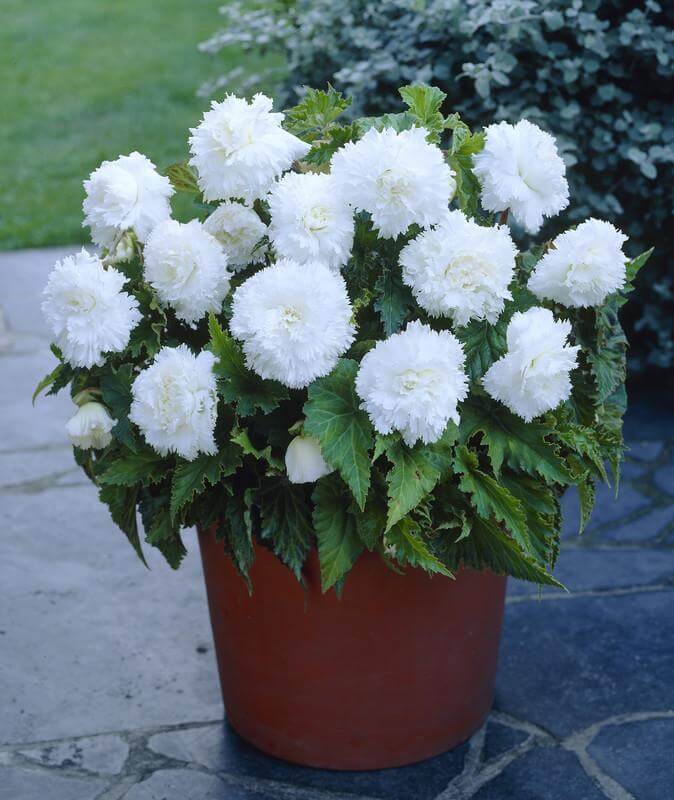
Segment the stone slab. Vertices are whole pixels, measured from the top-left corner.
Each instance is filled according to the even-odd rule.
[[[59,775],[56,771],[48,772],[41,770],[23,769],[15,767],[0,767],[0,800],[95,800],[106,787],[107,783],[102,780],[94,778],[72,778]]]

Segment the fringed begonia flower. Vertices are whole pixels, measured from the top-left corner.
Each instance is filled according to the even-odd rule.
[[[106,353],[123,351],[128,344],[131,332],[141,319],[137,299],[122,290],[127,279],[122,273],[111,267],[105,268],[100,259],[83,249],[80,253],[65,258],[55,264],[44,290],[43,313],[65,358],[72,366],[89,368],[95,365],[101,366],[104,362]]]
[[[352,342],[355,334],[351,321],[352,310],[344,281],[339,273],[320,263],[299,264],[286,258],[273,265],[261,270],[246,280],[235,292],[232,299],[232,315],[229,325],[232,334],[242,342],[248,366],[263,378],[276,380],[291,388],[307,387],[314,379],[328,374]]]
[[[186,345],[182,344],[177,347],[163,347],[157,354],[152,364],[140,372],[132,385],[132,401],[129,417],[139,428],[148,444],[163,456],[173,452],[188,460],[193,460],[200,453],[214,454],[217,450],[214,435],[217,412],[216,380],[213,370],[215,359],[211,352],[203,351],[195,356]]]
[[[503,403],[512,411],[528,422],[543,413],[556,407],[570,396],[571,390],[570,372],[575,367],[579,347],[567,345],[572,325],[567,321],[557,321],[550,310],[537,307],[513,315],[507,329],[507,353],[494,363],[484,375],[483,384],[487,392],[495,399]]]
[[[413,446],[418,439],[427,444],[437,441],[442,435],[449,421],[459,422],[457,403],[466,398],[468,382],[464,369],[465,359],[461,343],[453,334],[447,331],[437,332],[417,320],[408,324],[405,330],[377,343],[363,358],[356,379],[356,390],[362,401],[361,407],[367,412],[376,430],[383,435],[398,430],[407,444]]]
[[[199,186],[207,201],[238,198],[250,201],[264,196],[278,177],[296,161],[308,153],[310,146],[280,127],[285,115],[272,112],[272,99],[262,94],[256,94],[250,103],[245,99],[228,94],[222,102],[213,102],[197,127],[191,129],[192,135],[189,140],[192,157],[189,163],[197,169]]]
[[[508,287],[514,275],[516,249],[506,226],[484,227],[468,219],[459,211],[450,211],[444,220],[432,229],[424,231],[402,249],[400,259],[404,283],[410,286],[419,305],[433,316],[450,316],[458,326],[467,324],[471,319],[484,319],[494,324],[503,309],[505,300],[511,297]]]
[[[320,261],[332,268],[339,268],[346,264],[351,254],[354,234],[353,211],[341,196],[339,189],[331,175],[307,173],[303,174],[287,173],[274,188],[269,198],[271,216],[270,235],[279,256],[293,259],[301,263],[308,261]]]
[[[389,127],[379,131],[372,127],[359,141],[348,143],[334,154],[331,164],[331,173],[342,195],[355,209],[369,212],[375,227],[383,238],[392,238],[404,233],[413,222],[425,228],[440,221],[446,213],[456,187],[453,173],[437,146],[426,141],[427,130],[415,128],[398,133]]]
[[[312,483],[334,471],[324,460],[319,442],[313,437],[301,435],[294,438],[288,446],[285,456],[285,463],[288,480],[292,483]]]
[[[481,201],[487,211],[500,212],[509,209],[516,220],[530,233],[537,233],[545,218],[555,216],[568,205],[569,196],[565,165],[558,153],[555,140],[551,135],[527,120],[521,120],[515,126],[503,121],[485,128],[486,137],[484,149],[473,157],[474,171],[482,186]]]
[[[229,288],[230,274],[227,269],[227,257],[220,243],[210,234],[205,231],[203,226],[197,219],[184,224],[169,219],[155,227],[144,249],[144,277],[156,291],[160,301],[174,309],[177,317],[188,324],[196,323],[210,311],[218,313]]]
[[[111,430],[116,422],[101,403],[89,401],[78,407],[77,411],[66,425],[66,430],[73,445],[81,449],[104,449],[112,440]]]
[[[153,162],[137,151],[127,155],[121,156],[114,161],[104,161],[84,183],[86,194],[83,204],[85,219],[83,225],[90,227],[92,239],[98,245],[109,248],[120,233],[132,228],[140,242],[145,242],[154,226],[171,215],[169,199],[174,192],[168,178],[159,174]]]
[[[601,304],[608,295],[622,287],[626,276],[626,258],[621,248],[628,237],[608,222],[590,218],[575,228],[559,235],[553,242],[553,246],[538,262],[528,282],[528,287],[537,297],[549,299],[570,307],[587,307]]]
[[[248,265],[262,263],[265,257],[265,248],[258,246],[261,240],[267,233],[267,227],[253,209],[240,203],[227,201],[220,204],[203,223],[204,229],[218,240],[226,253],[228,267],[235,271]]]

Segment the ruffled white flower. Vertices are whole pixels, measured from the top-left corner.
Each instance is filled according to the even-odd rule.
[[[609,294],[619,289],[624,283],[626,275],[626,259],[621,247],[628,237],[608,222],[589,218],[575,229],[560,234],[553,242],[553,246],[538,263],[528,282],[528,287],[537,297],[549,299],[570,307],[587,307],[601,304]]]
[[[150,236],[144,250],[144,274],[147,281],[155,290],[161,302],[172,307],[178,318],[189,324],[197,323],[208,311],[219,312],[229,287],[230,275],[227,269],[227,257],[220,244],[212,235],[206,232],[199,220],[193,220],[185,224],[172,220],[167,220],[156,227]]]
[[[383,238],[392,238],[404,232],[413,222],[425,227],[439,222],[445,214],[456,187],[453,173],[437,146],[426,141],[427,132],[422,128],[414,128],[398,133],[389,127],[380,132],[372,128],[356,143],[348,143],[333,155],[331,166],[332,175],[343,196],[353,207],[370,213],[374,224]]]
[[[485,148],[473,157],[474,171],[482,185],[481,203],[486,210],[500,212],[509,209],[517,221],[530,233],[536,233],[543,223],[544,218],[556,215],[568,205],[569,197],[565,165],[558,153],[555,140],[551,135],[527,120],[521,120],[515,126],[505,122],[487,126]]]
[[[356,379],[356,390],[362,401],[361,407],[367,412],[376,430],[383,435],[398,430],[407,444],[413,446],[419,438],[425,443],[435,442],[441,437],[449,421],[459,422],[457,403],[466,398],[468,381],[464,371],[464,355],[461,342],[448,331],[437,332],[418,321],[412,321],[404,330],[379,343],[363,357]]]
[[[319,442],[313,437],[301,435],[294,438],[288,446],[285,456],[285,462],[288,478],[291,483],[312,483],[334,471],[324,460]]]
[[[283,129],[281,125],[284,115],[272,112],[272,100],[263,94],[256,94],[250,103],[243,99],[228,94],[222,102],[212,102],[211,109],[205,113],[199,125],[191,130],[192,135],[189,140],[192,157],[189,163],[197,169],[199,186],[208,201],[241,197],[249,202],[265,195],[275,180],[297,160],[307,154],[311,147]]]
[[[139,241],[145,242],[153,227],[162,220],[170,217],[171,211],[169,200],[173,193],[169,179],[157,172],[154,164],[145,156],[136,151],[112,161],[104,161],[84,183],[86,195],[83,205],[85,217],[83,225],[90,227],[93,241],[103,247],[110,247],[118,234],[133,228]]]
[[[508,287],[514,275],[516,249],[506,226],[484,227],[468,219],[459,211],[451,211],[439,225],[423,232],[403,248],[400,257],[404,282],[410,286],[419,305],[433,316],[450,316],[457,325],[465,325],[472,319],[484,319],[494,324],[503,309],[505,300],[511,297]]]
[[[183,343],[177,347],[163,347],[157,354],[152,364],[138,374],[132,385],[132,401],[129,417],[140,429],[146,441],[163,456],[173,452],[188,460],[193,460],[200,453],[214,454],[217,450],[214,436],[217,413],[216,379],[212,369],[216,359],[209,351],[203,351],[196,356]]]
[[[507,329],[507,353],[492,365],[483,378],[483,384],[487,392],[495,399],[503,403],[512,411],[528,422],[543,413],[556,407],[570,396],[571,390],[570,372],[576,365],[578,347],[566,344],[572,327],[568,321],[557,321],[548,309],[538,307],[515,313]]]
[[[265,257],[264,248],[257,246],[262,238],[267,234],[267,227],[253,209],[236,202],[223,202],[204,222],[202,227],[219,241],[227,256],[227,262],[230,269],[237,270],[249,265],[263,262]]]
[[[352,310],[344,281],[340,274],[319,263],[300,264],[283,258],[274,265],[261,270],[249,278],[235,291],[232,301],[232,315],[229,326],[233,335],[242,341],[248,366],[265,379],[274,379],[292,388],[306,387],[316,378],[328,374],[353,341],[355,331],[350,321]]]
[[[101,366],[104,362],[104,354],[111,352],[120,352],[128,345],[130,334],[141,318],[136,299],[122,290],[127,278],[113,267],[105,268],[100,259],[83,249],[80,253],[65,258],[55,264],[43,293],[45,298],[42,304],[42,311],[65,358],[72,366],[89,368],[95,365]]]
[[[97,402],[89,401],[80,406],[75,414],[66,424],[66,430],[73,445],[82,449],[103,449],[112,441],[111,431],[115,422],[103,405]]]
[[[301,263],[308,261],[320,261],[333,268],[339,268],[346,264],[351,254],[354,234],[353,211],[341,196],[332,176],[325,174],[301,174],[289,173],[283,177],[271,193],[269,200],[271,216],[270,235],[279,256],[291,258]]]

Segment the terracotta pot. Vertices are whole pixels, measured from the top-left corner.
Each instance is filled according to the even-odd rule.
[[[255,588],[252,596],[210,531],[200,533],[200,544],[226,716],[233,728],[245,739],[268,754],[303,765],[343,770],[368,770],[407,764],[444,752],[468,738],[484,721],[492,702],[504,602],[506,579],[489,573],[461,571],[455,581],[409,568],[403,577],[389,570],[376,554],[364,553],[347,577],[341,599],[332,592],[321,594],[318,558],[314,550],[305,568],[306,588],[302,588],[293,575],[267,550],[258,546],[251,577]]]

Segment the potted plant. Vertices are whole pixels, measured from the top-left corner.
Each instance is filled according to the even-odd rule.
[[[467,738],[486,716],[491,703],[507,575],[551,586],[560,537],[560,497],[571,484],[579,490],[581,529],[591,512],[595,480],[620,479],[626,343],[617,314],[649,252],[629,261],[622,252],[625,237],[608,222],[591,219],[547,242],[518,253],[508,222],[532,234],[569,203],[565,169],[552,136],[525,120],[473,133],[456,114],[442,114],[443,92],[418,84],[400,89],[406,111],[340,122],[350,102],[334,91],[307,90],[301,103],[282,115],[264,95],[215,101],[189,136],[190,159],[162,174],[139,152],[102,164],[85,183],[84,213],[99,254],[84,250],[57,263],[45,289],[44,313],[53,331],[57,366],[37,387],[52,394],[68,386],[77,409],[67,426],[75,456],[142,560],[141,534],[177,568],[185,554],[181,529],[198,527],[227,719],[243,736],[269,753],[301,763],[337,768],[373,768],[407,763],[440,752]],[[193,196],[195,217],[184,223],[171,218],[170,198],[177,191]]]

